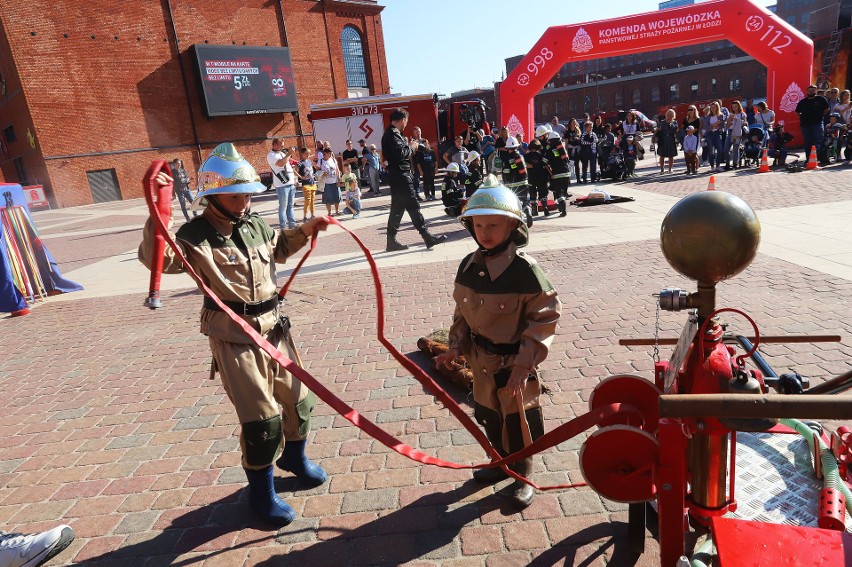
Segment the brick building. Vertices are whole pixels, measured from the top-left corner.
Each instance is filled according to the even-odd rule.
[[[0,0],[0,168],[4,181],[44,185],[51,205],[61,207],[142,196],[140,179],[152,160],[182,158],[188,171],[194,172],[213,146],[229,140],[260,170],[267,169],[265,159],[271,137],[283,137],[288,145],[301,145],[312,132],[307,117],[310,104],[357,96],[388,93],[389,85],[379,4],[374,0],[243,0],[239,2],[210,2],[206,0],[165,0],[127,4],[100,0],[26,1]],[[193,45],[289,47],[299,112],[206,117],[195,60],[190,51]]]
[[[610,115],[622,109],[636,108],[651,116],[661,113],[664,109],[692,102],[737,98],[743,100],[760,98],[766,95],[766,68],[727,40],[678,48],[566,63],[535,98],[534,115],[536,123],[549,121],[555,114],[562,119],[580,116],[584,113]],[[769,9],[813,39],[815,45],[814,80],[848,88],[850,74],[849,53],[852,48],[852,32],[849,28],[852,0],[782,0]],[[507,75],[523,59],[524,54],[505,59]],[[693,2],[662,3],[660,9]]]

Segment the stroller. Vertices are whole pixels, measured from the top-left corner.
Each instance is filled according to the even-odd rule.
[[[603,179],[611,179],[615,181],[626,179],[627,175],[627,169],[622,151],[619,147],[615,147],[609,155],[604,169],[601,171],[600,176]]]
[[[743,166],[758,166],[760,163],[762,151],[766,145],[766,131],[762,125],[755,123],[750,126],[748,132],[748,137],[743,146],[743,151],[739,154],[742,156]]]

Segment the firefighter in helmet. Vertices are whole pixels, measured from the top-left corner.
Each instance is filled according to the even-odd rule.
[[[571,180],[571,163],[566,149],[560,136],[557,132],[553,131],[548,134],[548,143],[545,147],[543,163],[550,173],[550,187],[562,218],[567,215],[567,200],[571,195],[568,191]]]
[[[216,147],[198,171],[199,191],[193,202],[193,210],[203,209],[203,213],[180,227],[174,237],[187,261],[221,300],[290,359],[299,360],[290,333],[289,320],[283,315],[276,284],[276,262],[282,262],[306,245],[314,230],[326,230],[328,217],[315,217],[297,228],[273,230],[261,216],[250,211],[251,196],[266,190],[255,170],[229,142]],[[210,297],[204,297],[200,329],[208,337],[212,355],[211,375],[217,372],[241,423],[240,443],[243,467],[248,480],[250,507],[262,520],[278,526],[287,525],[295,519],[295,511],[276,494],[273,480],[273,464],[296,475],[305,485],[318,486],[326,481],[326,472],[306,456],[305,451],[312,410],[316,402],[315,395],[252,341]],[[144,229],[138,257],[150,269],[153,263],[154,222],[149,218]],[[185,268],[172,249],[166,249],[163,272],[180,274]],[[156,179],[161,186],[173,181],[162,171]]]
[[[528,182],[526,168],[526,164],[524,158],[519,152],[520,144],[515,136],[509,136],[506,141],[506,154],[503,160],[502,171],[502,179],[504,186],[513,191],[521,201],[523,213],[527,227],[531,227],[533,223],[532,213],[528,191]]]
[[[455,309],[449,335],[449,350],[435,358],[438,367],[449,370],[460,355],[464,355],[473,372],[474,415],[493,447],[502,457],[524,448],[524,429],[528,428],[532,441],[543,435],[543,419],[539,399],[542,392],[537,368],[547,356],[561,312],[561,301],[537,261],[518,250],[528,243],[529,235],[520,201],[513,191],[499,184],[495,176],[489,175],[467,202],[459,219],[477,244],[478,249],[463,259],[456,275],[453,294]],[[528,484],[517,482],[510,489],[511,498],[518,507],[525,508],[533,500],[534,490]],[[494,467],[475,470],[474,479],[484,484],[492,484],[508,477],[503,469]],[[528,478],[533,468],[532,457],[508,465],[510,469]],[[518,400],[524,409],[522,420]]]

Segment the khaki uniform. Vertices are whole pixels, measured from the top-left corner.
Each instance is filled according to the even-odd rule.
[[[561,304],[556,292],[534,259],[518,251],[513,243],[507,250],[494,256],[487,256],[480,250],[463,259],[456,277],[453,295],[456,305],[448,345],[461,351],[470,365],[474,378],[473,390],[475,405],[475,418],[484,428],[492,444],[502,453],[513,453],[524,447],[516,401],[505,389],[512,368],[517,366],[528,370],[530,377],[523,390],[525,412],[533,440],[543,435],[543,423],[539,401],[541,390],[536,368],[547,356],[561,312]],[[513,349],[517,354],[504,354]]]
[[[237,412],[242,427],[241,436],[242,462],[244,469],[264,469],[280,456],[284,441],[306,439],[310,426],[310,414],[316,402],[315,395],[257,346],[224,312],[202,307],[200,321],[200,331],[208,337],[213,358],[211,375],[218,370],[224,387]],[[174,238],[188,261],[206,284],[221,300],[252,304],[273,298],[277,293],[276,262],[283,262],[307,243],[307,237],[298,229],[273,230],[258,214],[251,214],[234,225],[232,236],[221,235],[206,218],[210,213],[206,210],[204,214],[181,226]],[[279,324],[280,306],[256,316],[242,315],[244,320],[289,358],[297,360],[297,354],[287,331]],[[154,232],[153,221],[149,219],[144,228],[143,239],[138,251],[139,260],[150,269]],[[163,273],[179,273],[185,270],[170,247],[166,247]]]

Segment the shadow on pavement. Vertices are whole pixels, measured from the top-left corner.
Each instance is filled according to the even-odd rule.
[[[487,513],[497,511],[507,516],[518,513],[507,501],[496,495],[454,506],[459,502],[482,490],[482,486],[470,481],[454,490],[426,495],[403,507],[364,525],[349,530],[321,526],[316,535],[323,539],[301,549],[292,549],[256,564],[263,567],[284,566],[338,567],[353,565],[399,565],[418,560],[437,561],[456,558],[460,555],[459,533],[463,527]],[[339,531],[337,535],[329,537],[333,531]]]

